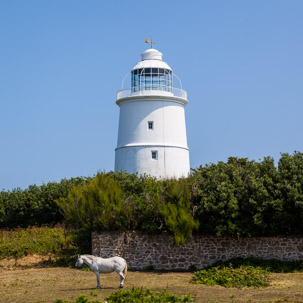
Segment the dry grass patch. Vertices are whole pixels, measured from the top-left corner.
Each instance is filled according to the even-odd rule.
[[[0,268],[7,269],[16,269],[19,267],[25,269],[23,268],[30,267],[45,267],[45,264],[50,263],[59,258],[54,255],[49,254],[44,256],[34,254],[32,255],[28,255],[17,259],[13,258],[7,258],[0,260]]]
[[[0,294],[1,302],[19,303],[46,302],[53,303],[56,298],[66,300],[74,300],[81,294],[87,295],[91,299],[102,301],[104,298],[117,290],[119,285],[119,277],[114,273],[101,275],[101,290],[96,290],[96,279],[94,273],[68,268],[38,268],[30,269],[0,270]],[[196,295],[196,302],[202,303],[206,302],[210,303],[219,302],[278,302],[287,299],[287,302],[303,302],[303,273],[275,274],[269,274],[273,285],[267,288],[257,289],[246,288],[240,289],[231,288],[227,289],[219,286],[214,286],[196,285],[189,282],[193,275],[190,273],[167,273],[145,272],[129,272],[125,284],[125,289],[130,289],[134,287],[138,287],[149,288],[153,291],[159,291],[166,287],[168,292],[180,296],[189,292]]]

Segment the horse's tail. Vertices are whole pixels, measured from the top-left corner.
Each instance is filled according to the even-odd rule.
[[[124,276],[126,276],[127,272],[127,264],[125,261],[125,267],[123,271]]]

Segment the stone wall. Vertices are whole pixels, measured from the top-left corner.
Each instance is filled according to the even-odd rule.
[[[149,235],[138,232],[132,232],[127,234],[116,232],[104,232],[101,234],[93,233],[92,238],[92,254],[106,258],[113,256],[120,256],[126,259],[130,269],[140,270],[148,268],[153,268],[159,270],[187,270],[191,268],[202,268],[218,261],[225,261],[232,258],[239,257],[254,257],[266,259],[293,260],[303,260],[303,237],[269,237],[233,239],[196,235],[187,241],[184,245],[179,247],[174,244],[174,237],[168,234],[154,235]]]

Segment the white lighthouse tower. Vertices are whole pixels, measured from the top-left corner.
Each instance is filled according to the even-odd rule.
[[[189,150],[187,144],[185,117],[184,107],[188,103],[186,91],[173,87],[173,71],[166,62],[162,61],[162,53],[155,49],[151,48],[141,53],[142,59],[131,71],[131,88],[120,90],[117,94],[117,104],[120,108],[118,139],[117,147],[115,150],[115,171],[126,171],[130,173],[146,174],[158,178],[176,178],[188,176],[190,172],[189,155]]]

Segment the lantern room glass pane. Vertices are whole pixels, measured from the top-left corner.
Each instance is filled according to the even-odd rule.
[[[172,71],[166,69],[160,68],[148,68],[142,69],[135,70],[131,72],[131,91],[134,92],[148,90],[153,90],[172,91]]]

